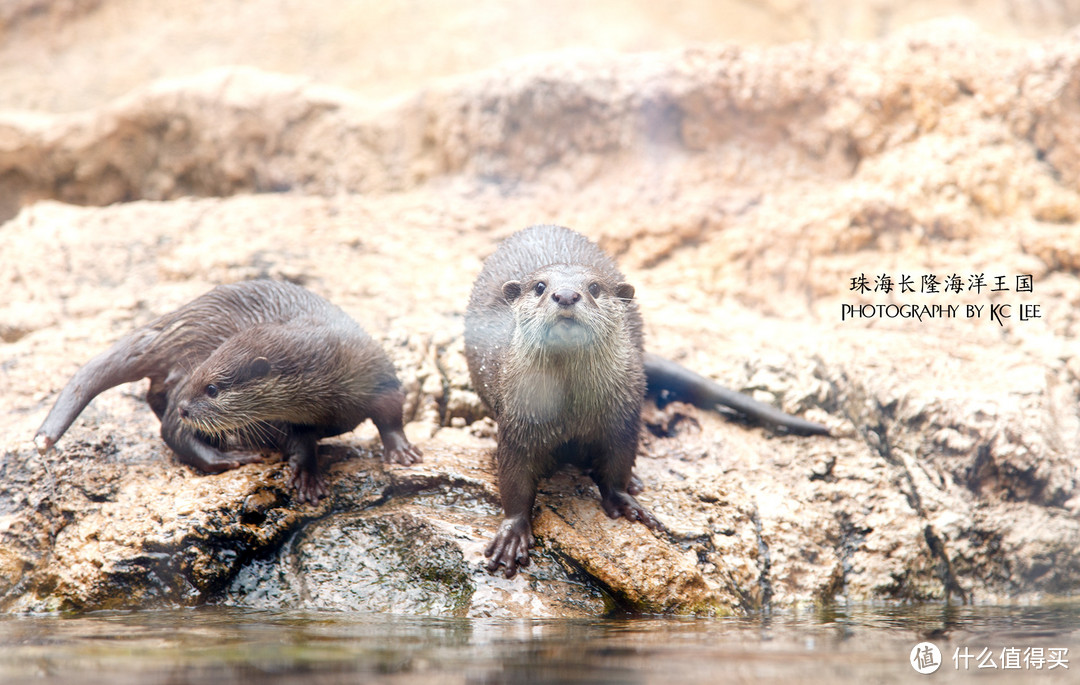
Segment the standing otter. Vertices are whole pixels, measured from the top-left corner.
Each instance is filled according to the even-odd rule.
[[[63,389],[34,439],[41,453],[51,448],[93,398],[110,387],[150,377],[146,400],[161,421],[161,436],[182,461],[206,472],[220,472],[262,459],[250,450],[273,448],[287,456],[300,501],[316,502],[327,493],[318,472],[316,445],[319,439],[348,432],[368,417],[374,421],[384,445],[384,461],[409,464],[419,461],[422,453],[405,438],[402,419],[403,391],[386,353],[344,311],[300,286],[265,279],[219,286],[175,311],[162,316],[126,336],[81,368]]]
[[[641,489],[632,472],[639,438],[641,408],[647,386],[710,407],[722,403],[796,433],[828,433],[823,426],[788,415],[722,387],[671,362],[643,353],[642,320],[634,298],[634,290],[609,256],[587,238],[567,228],[545,225],[529,227],[507,238],[487,260],[475,282],[465,317],[465,351],[473,385],[500,425],[496,453],[500,497],[505,518],[485,552],[490,573],[504,565],[507,578],[529,563],[529,548],[534,545],[530,520],[539,480],[562,463],[573,463],[587,468],[599,488],[603,510],[612,518],[623,516],[657,530],[662,524],[630,494]]]

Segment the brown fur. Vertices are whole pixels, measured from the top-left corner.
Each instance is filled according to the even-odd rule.
[[[284,452],[292,467],[292,481],[301,499],[314,502],[327,493],[318,472],[315,450],[318,439],[347,432],[364,420],[372,417],[383,439],[385,460],[408,464],[420,460],[420,452],[407,441],[402,430],[402,392],[392,366],[382,349],[344,311],[305,289],[288,283],[260,280],[222,286],[134,331],[80,369],[64,389],[34,439],[42,452],[55,444],[91,399],[109,387],[149,377],[147,401],[162,422],[161,436],[183,461],[207,472],[220,472],[262,459],[250,450],[270,448]]]
[[[655,528],[661,524],[628,493],[638,442],[641,405],[645,392],[641,320],[631,288],[610,258],[592,242],[567,228],[537,225],[510,236],[487,260],[475,283],[466,316],[465,345],[472,383],[500,425],[496,456],[504,522],[486,551],[491,572],[503,565],[507,578],[529,562],[529,549],[532,545],[531,513],[539,480],[563,463],[575,463],[587,468],[600,489],[603,508],[612,517],[624,516]]]
[[[643,352],[642,320],[633,298],[634,292],[611,258],[596,245],[570,229],[554,226],[533,226],[508,237],[487,260],[475,282],[466,315],[465,343],[472,384],[500,424],[496,455],[500,492],[505,518],[486,552],[491,572],[503,566],[508,577],[529,562],[528,550],[532,546],[531,513],[539,479],[567,461],[587,468],[600,488],[603,509],[612,517],[624,516],[658,529],[660,523],[632,497],[643,488],[632,472],[638,441],[641,407],[646,390],[670,399],[681,399],[709,409],[725,405],[781,431],[799,434],[829,434],[825,426],[793,416],[721,386],[673,362]]]

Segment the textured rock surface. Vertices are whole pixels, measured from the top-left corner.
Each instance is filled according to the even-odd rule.
[[[709,47],[638,55],[566,55],[500,68],[375,105],[337,88],[244,67],[162,82],[79,114],[7,113],[0,128],[0,238],[0,395],[0,607],[8,610],[111,607],[206,602],[488,615],[583,616],[611,610],[724,613],[797,602],[891,598],[984,601],[1075,592],[1080,582],[1078,416],[1080,268],[1080,32],[1034,44],[1001,42],[952,22],[869,44],[762,48]],[[590,481],[569,471],[542,486],[535,524],[540,546],[535,565],[513,582],[481,572],[482,548],[500,520],[491,463],[493,427],[470,388],[461,349],[461,321],[471,282],[499,238],[537,221],[573,225],[614,253],[638,290],[650,349],[785,409],[829,424],[835,439],[783,437],[678,404],[650,410],[637,470],[648,486],[641,498],[670,529],[662,535],[603,515]],[[160,440],[138,383],[104,393],[84,412],[53,454],[38,457],[29,441],[59,388],[82,362],[130,329],[222,282],[260,276],[294,279],[341,305],[385,344],[409,393],[407,431],[427,455],[417,467],[384,467],[371,456],[378,443],[371,425],[329,444],[332,497],[317,506],[296,507],[279,464],[251,465],[220,476],[201,476],[178,464]],[[957,305],[958,317],[841,319],[844,304]],[[982,292],[900,293],[899,277],[929,275],[987,276]],[[857,294],[849,286],[859,274],[896,278],[895,292]],[[1012,318],[992,321],[989,306],[1007,304]],[[1032,276],[1032,293],[1016,292],[1016,275]],[[1038,305],[1038,318],[1020,320],[1023,305]],[[999,274],[1011,290],[990,292]]]

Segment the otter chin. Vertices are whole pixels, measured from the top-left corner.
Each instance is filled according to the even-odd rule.
[[[590,328],[573,318],[565,317],[559,317],[548,326],[544,339],[545,345],[554,350],[566,350],[586,347],[592,344],[595,338]]]

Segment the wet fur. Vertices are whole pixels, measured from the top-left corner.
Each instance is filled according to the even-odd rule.
[[[221,286],[133,332],[81,368],[64,388],[34,439],[41,451],[52,448],[92,398],[111,387],[149,377],[147,401],[161,421],[161,436],[183,461],[207,472],[218,472],[262,459],[250,450],[269,448],[285,452],[293,468],[292,480],[302,500],[315,501],[326,492],[317,471],[315,444],[320,438],[347,432],[368,417],[379,427],[387,460],[410,464],[421,455],[403,436],[401,415],[403,395],[389,359],[378,345],[341,309],[301,287],[267,279]],[[214,399],[206,396],[205,389],[212,384],[224,389]],[[252,364],[258,364],[262,373],[252,373]],[[180,417],[182,405],[188,418]]]
[[[661,526],[633,497],[643,486],[632,473],[639,435],[641,405],[646,391],[711,409],[725,405],[780,431],[805,435],[829,433],[825,426],[787,414],[720,385],[668,360],[643,352],[642,321],[630,287],[612,259],[586,237],[558,226],[533,226],[508,237],[486,261],[474,285],[466,316],[465,344],[472,384],[500,424],[496,454],[500,492],[505,518],[487,551],[491,572],[503,566],[508,577],[529,562],[528,550],[533,544],[530,518],[538,480],[566,462],[588,468],[601,490],[602,506],[609,515],[636,519],[655,529]],[[566,345],[566,336],[550,335],[561,311],[544,298],[530,295],[540,281],[581,294],[581,307],[572,307],[589,335],[570,337],[589,344]],[[600,284],[599,298],[590,297],[588,285]],[[551,398],[561,397],[565,401],[554,408]]]
[[[641,406],[645,392],[641,319],[631,289],[611,259],[592,242],[567,228],[536,225],[511,236],[487,260],[475,283],[466,316],[465,345],[472,382],[479,395],[492,410],[499,427],[496,457],[504,521],[486,552],[491,572],[502,566],[508,578],[529,562],[528,550],[533,543],[530,520],[538,482],[563,463],[574,463],[588,469],[599,487],[604,510],[612,517],[624,516],[657,528],[660,524],[628,492],[638,443]],[[578,323],[587,327],[591,340],[578,346],[552,345],[547,332],[563,310],[552,301],[556,287],[581,296],[571,308]],[[535,286],[542,281],[552,290],[536,295]],[[598,286],[596,297],[588,291],[591,284]]]

